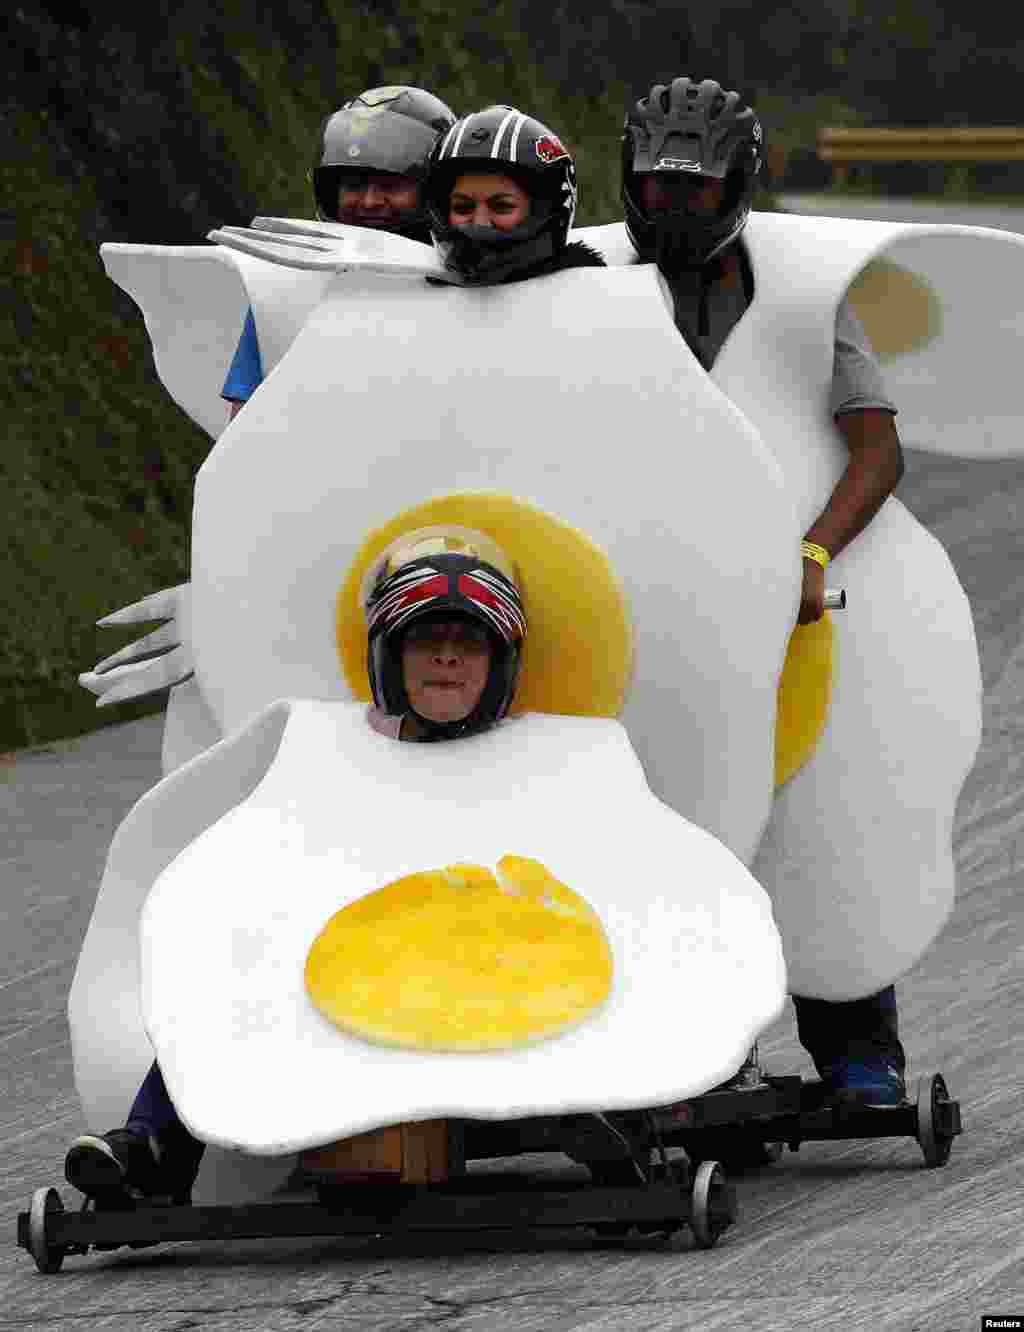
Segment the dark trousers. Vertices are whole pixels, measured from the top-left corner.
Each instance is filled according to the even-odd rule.
[[[898,1018],[894,986],[890,986],[877,994],[851,1002],[832,1002],[793,995],[799,1040],[812,1058],[820,1076],[825,1076],[825,1070],[839,1058],[862,1059],[883,1056],[890,1060],[902,1075],[906,1064],[905,1052],[898,1038]]]
[[[183,1125],[169,1096],[158,1064],[154,1062],[142,1084],[132,1105],[125,1127],[131,1131],[154,1137],[159,1143],[168,1169],[183,1187],[191,1187],[198,1172],[205,1145],[193,1137]]]

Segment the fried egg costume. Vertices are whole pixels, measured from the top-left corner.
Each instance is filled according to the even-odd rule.
[[[867,331],[891,328],[900,356],[885,366],[906,444],[967,456],[1005,456],[1013,451],[1010,360],[1020,349],[1021,318],[1010,295],[1024,247],[1001,232],[755,215],[745,233],[755,271],[756,299],[707,376],[676,332],[655,270],[632,264],[477,291],[429,287],[406,272],[432,268],[415,243],[320,226],[303,239],[241,241],[263,259],[225,250],[104,247],[108,271],[144,308],[164,384],[214,434],[224,413],[215,396],[248,300],[255,309],[268,377],[242,415],[223,433],[196,481],[190,633],[199,695],[225,740],[181,767],[137,804],[115,837],[69,1006],[79,1089],[94,1128],[121,1122],[155,1049],[179,1113],[200,1138],[250,1153],[283,1153],[383,1123],[435,1115],[504,1115],[656,1103],[704,1089],[735,1068],[749,1039],[777,1013],[785,985],[770,913],[741,861],[769,888],[793,992],[838,1000],[875,992],[913,964],[941,928],[953,901],[950,823],[980,732],[980,677],[968,606],[943,549],[893,500],[829,573],[852,597],[836,637],[831,709],[814,753],[772,799],[776,689],[799,594],[799,539],[844,466],[826,411],[835,305],[857,275],[885,257],[911,278],[885,285]],[[436,505],[505,494],[590,536],[621,579],[633,619],[635,667],[620,726],[609,718],[531,715],[462,745],[400,746],[370,733],[338,666],[333,607],[365,533],[415,514],[431,494]],[[296,969],[330,913],[398,876],[471,860],[490,867],[506,854],[534,857],[599,913],[616,963],[609,1002],[571,1032],[521,1050],[467,1056],[387,1050],[356,1041],[305,1008]],[[250,1191],[288,1171],[282,1157],[259,1166],[228,1151],[204,1161],[200,1197]],[[201,386],[181,321],[206,311],[205,353],[226,352]],[[898,287],[913,292],[933,327],[900,333],[885,298]],[[471,815],[434,819],[438,789],[466,778],[459,754],[473,755],[472,787],[450,786]],[[583,237],[623,259],[622,229],[597,228]],[[981,373],[965,383],[961,368],[991,329]],[[380,817],[395,790],[410,816]],[[661,1035],[669,1011],[674,1031],[669,1059]]]

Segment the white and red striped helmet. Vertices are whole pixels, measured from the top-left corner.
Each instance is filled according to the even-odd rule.
[[[496,105],[460,118],[438,141],[431,156],[425,189],[426,212],[434,245],[448,269],[459,274],[465,282],[485,284],[506,281],[557,256],[565,248],[576,210],[577,182],[574,158],[557,134],[540,121],[512,107]],[[458,174],[486,172],[509,175],[518,181],[531,199],[530,217],[512,230],[452,225],[449,221],[449,197]]]
[[[508,713],[519,672],[526,621],[514,567],[497,545],[482,533],[452,527],[423,529],[394,542],[376,564],[364,584],[364,603],[368,636],[368,676],[375,703],[391,715],[405,715],[412,711],[403,682],[401,656],[402,636],[411,625],[429,618],[464,617],[486,627],[492,645],[489,677],[475,710],[459,723],[435,723],[420,719],[438,739],[488,728]]]

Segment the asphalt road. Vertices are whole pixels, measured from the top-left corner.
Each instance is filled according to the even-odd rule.
[[[740,1177],[741,1221],[711,1252],[694,1251],[688,1236],[659,1249],[632,1243],[620,1251],[596,1250],[587,1239],[561,1234],[541,1242],[431,1245],[414,1249],[326,1240],[180,1244],[139,1252],[69,1258],[58,1276],[44,1277],[14,1244],[15,1217],[41,1185],[62,1185],[61,1164],[68,1140],[83,1127],[73,1088],[65,1010],[68,989],[111,836],[130,805],[158,777],[159,717],[0,759],[0,1147],[0,1329],[278,1330],[305,1329],[592,1332],[754,1328],[764,1332],[884,1328],[912,1332],[975,1332],[983,1314],[1024,1314],[1024,1105],[1020,1025],[1024,1003],[1024,787],[1024,639],[1024,566],[1018,542],[1024,499],[1024,463],[954,463],[911,455],[899,495],[948,548],[974,608],[985,683],[985,729],[981,754],[960,801],[956,830],[959,889],[955,914],[923,960],[897,987],[911,1079],[941,1069],[963,1108],[965,1128],[946,1167],[929,1171],[909,1138],[806,1145],[774,1166]],[[787,1014],[762,1039],[762,1053],[772,1072],[811,1072]],[[687,1015],[666,1013],[666,1043],[672,1044]],[[568,1165],[555,1157],[542,1164],[557,1173]],[[942,221],[980,221],[960,212]]]

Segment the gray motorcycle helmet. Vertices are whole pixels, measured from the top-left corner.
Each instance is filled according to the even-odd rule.
[[[421,182],[425,179],[428,160],[438,138],[455,123],[455,115],[445,103],[424,89],[401,85],[367,89],[324,120],[319,134],[317,160],[312,175],[318,217],[324,221],[336,221],[339,189],[344,179],[356,180],[370,173],[400,174]],[[423,205],[399,226],[385,229],[429,244],[430,237]]]
[[[714,80],[695,81],[683,75],[667,85],[657,84],[626,116],[622,142],[622,195],[627,233],[643,259],[656,259],[665,266],[694,269],[703,267],[739,236],[747,221],[763,157],[763,131],[756,115],[736,91],[726,91]],[[695,216],[681,210],[650,216],[639,199],[638,178],[646,173],[699,175],[725,181],[725,195],[715,217]]]

